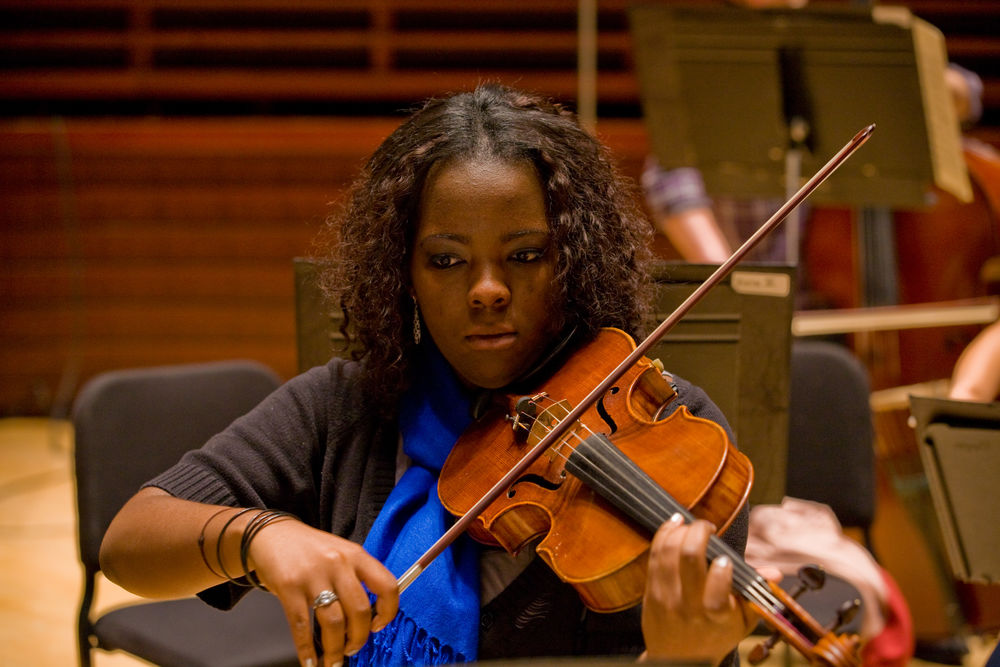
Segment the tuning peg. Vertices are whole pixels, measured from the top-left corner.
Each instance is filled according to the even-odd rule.
[[[753,665],[757,665],[766,659],[770,654],[771,649],[780,639],[779,633],[774,633],[762,642],[753,647],[747,656],[749,663]]]
[[[790,594],[793,598],[797,598],[802,593],[807,590],[817,590],[823,587],[825,583],[825,571],[821,566],[812,564],[801,567],[797,572],[798,580],[796,587]]]
[[[838,609],[836,620],[830,629],[836,631],[851,622],[861,607],[861,601],[857,599],[845,601]]]

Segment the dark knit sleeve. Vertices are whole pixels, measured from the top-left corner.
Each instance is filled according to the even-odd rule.
[[[736,444],[735,436],[727,419],[720,409],[702,388],[676,375],[671,375],[671,384],[677,393],[677,396],[666,416],[673,412],[681,405],[685,405],[694,416],[711,420],[723,427],[731,441]]]
[[[379,412],[379,404],[365,393],[362,380],[366,371],[361,363],[334,358],[326,366],[314,368],[290,380],[253,409],[199,449],[186,453],[178,463],[146,484],[160,488],[177,497],[199,502],[246,507],[263,507],[290,512],[309,525],[361,543],[393,485],[398,437],[398,423]],[[235,584],[223,584],[198,594],[215,607],[230,608],[247,590]]]
[[[327,367],[319,367],[293,379],[278,389],[247,414],[233,422],[228,428],[213,437],[200,449],[186,453],[179,462],[145,484],[160,488],[176,497],[198,502],[243,507],[264,507],[291,512],[310,525],[318,525],[318,471],[326,442],[325,435],[328,385],[330,373]],[[248,591],[243,582],[221,584],[199,593],[199,597],[214,607],[229,609]]]
[[[222,505],[267,507],[292,512],[308,523],[315,524],[317,471],[325,442],[326,408],[324,394],[329,384],[329,370],[325,367],[318,367],[287,382],[247,414],[233,422],[227,429],[213,437],[203,447],[185,454],[177,464],[148,482],[146,486],[156,486],[179,498]]]

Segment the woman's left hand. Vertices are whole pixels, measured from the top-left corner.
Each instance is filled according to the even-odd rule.
[[[709,567],[706,557],[706,547],[714,528],[707,522],[699,520],[687,525],[675,519],[664,523],[654,536],[651,546],[642,615],[642,627],[646,648],[642,657],[649,660],[662,659],[718,664],[749,632],[758,619],[749,607],[732,594],[733,563],[726,557],[716,558]]]

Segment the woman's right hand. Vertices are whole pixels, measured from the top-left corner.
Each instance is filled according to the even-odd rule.
[[[249,550],[249,564],[263,585],[278,597],[286,614],[301,664],[305,667],[317,665],[311,616],[314,611],[319,626],[325,666],[339,665],[345,655],[352,655],[363,647],[370,632],[382,629],[395,617],[398,607],[398,587],[393,574],[358,544],[291,519],[272,522],[254,537]],[[339,599],[331,604],[313,609],[315,599],[322,591],[332,591]],[[367,590],[376,596],[374,617]]]
[[[247,554],[247,565],[267,588],[278,597],[285,611],[302,666],[316,667],[317,663],[311,618],[316,597],[325,589],[334,592],[341,600],[314,611],[320,626],[325,665],[334,665],[363,646],[370,632],[386,626],[398,609],[398,590],[393,574],[357,544],[316,529],[290,517],[268,523],[254,533]],[[113,582],[138,595],[151,598],[174,598],[193,594],[219,584],[223,573],[243,574],[240,552],[244,531],[257,513],[174,498],[160,488],[146,487],[134,495],[119,512],[105,534],[100,555],[102,571]],[[366,589],[376,596],[376,613],[373,617]],[[204,542],[199,550],[199,534]],[[225,534],[222,546],[217,542]]]

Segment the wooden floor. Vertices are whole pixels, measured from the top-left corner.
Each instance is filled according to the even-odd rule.
[[[75,499],[72,478],[72,430],[67,422],[39,419],[0,419],[0,594],[0,663],[12,667],[61,667],[78,664],[75,635],[77,609],[82,591],[82,571],[76,546]],[[103,609],[137,599],[108,581],[98,583],[97,609]],[[95,652],[94,667],[122,667],[148,664],[125,655]]]
[[[74,492],[72,481],[72,431],[68,424],[60,421],[15,418],[0,420],[0,663],[6,667],[64,667],[77,663],[75,636],[76,611],[81,591],[82,575],[76,549]],[[96,606],[97,611],[134,600],[133,596],[103,580],[99,585]],[[971,651],[965,662],[965,667],[982,667],[994,644],[977,637],[969,637]],[[147,664],[128,656],[95,651],[94,667],[123,667]],[[766,664],[784,665],[784,650],[779,650]],[[914,660],[912,666],[933,664]]]

